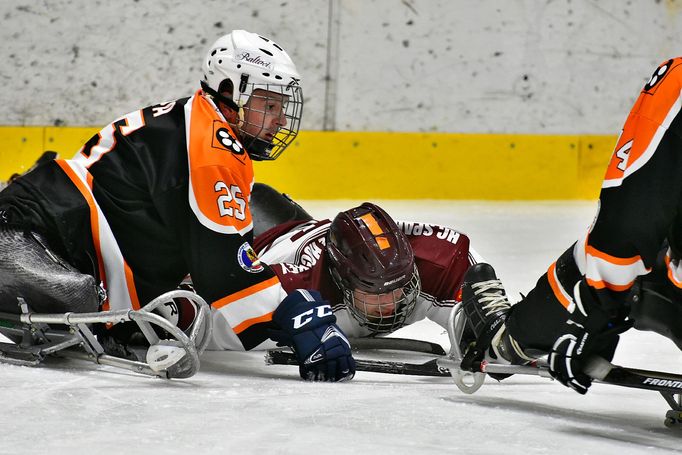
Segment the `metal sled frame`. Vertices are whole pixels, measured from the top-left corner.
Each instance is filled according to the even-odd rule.
[[[35,366],[51,355],[57,354],[65,357],[82,359],[143,374],[167,379],[193,376],[199,368],[199,357],[209,342],[212,328],[210,307],[201,297],[192,292],[184,290],[174,290],[161,295],[139,310],[120,310],[86,313],[40,314],[28,311],[28,305],[19,297],[22,314],[0,313],[0,332],[17,344],[0,342],[0,362],[18,365]],[[135,361],[106,354],[91,329],[91,324],[113,324],[134,321],[138,326],[151,347],[156,346],[161,348],[161,357],[152,360],[147,354],[147,362]],[[175,298],[186,298],[197,304],[197,315],[187,334],[167,320],[152,311]],[[153,326],[163,329],[176,341],[172,346],[162,343]],[[183,364],[182,372],[176,372],[171,367],[182,360]]]
[[[666,414],[664,424],[670,428],[682,429],[682,375],[635,369],[618,366],[600,357],[591,357],[585,367],[585,373],[591,377],[597,382],[627,387],[658,391],[663,397],[671,408]],[[511,374],[534,375],[552,379],[546,361],[542,359],[526,366],[494,364],[483,361],[476,363],[474,367],[475,371],[461,370],[461,364],[464,354],[460,348],[460,343],[464,329],[465,319],[460,303],[451,312],[448,322],[448,332],[451,344],[451,349],[447,356],[437,361],[439,366],[448,368],[458,388],[464,393],[473,394],[482,386],[487,373]]]

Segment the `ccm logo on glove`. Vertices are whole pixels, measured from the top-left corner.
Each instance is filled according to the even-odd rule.
[[[326,316],[332,316],[333,314],[330,304],[326,304],[308,310],[292,318],[293,320],[293,329],[298,329],[304,326],[310,322],[314,319],[313,315],[316,311],[316,318],[323,318]]]
[[[322,299],[321,295],[316,290],[296,290],[287,296],[273,313],[273,327],[270,331],[270,337],[280,345],[290,346],[296,355],[299,366],[299,374],[303,379],[313,381],[346,381],[351,379],[355,372],[355,363],[348,340],[336,323],[336,319],[328,302]]]

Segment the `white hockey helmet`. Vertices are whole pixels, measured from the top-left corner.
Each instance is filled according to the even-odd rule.
[[[286,120],[286,127],[281,127],[273,139],[267,141],[241,132],[244,144],[250,156],[256,160],[275,159],[291,143],[298,133],[302,111],[303,100],[299,74],[294,63],[283,48],[268,38],[243,30],[235,30],[219,39],[211,46],[203,65],[204,78],[201,84],[204,91],[238,112],[243,122],[243,110],[255,90],[260,89],[257,96],[262,97],[261,93],[272,93],[285,101],[283,114]],[[220,94],[221,84],[227,80],[232,81],[233,95],[231,100]]]

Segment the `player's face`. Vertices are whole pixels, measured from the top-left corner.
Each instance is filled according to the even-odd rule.
[[[279,129],[287,125],[285,113],[288,97],[284,95],[260,89],[255,89],[244,106],[244,120],[241,130],[245,133],[252,137],[261,139],[267,142],[272,142]]]
[[[400,288],[389,292],[381,294],[369,294],[357,289],[353,291],[353,305],[363,313],[372,318],[381,318],[393,316],[396,309],[396,302],[400,301],[404,296],[403,288]]]

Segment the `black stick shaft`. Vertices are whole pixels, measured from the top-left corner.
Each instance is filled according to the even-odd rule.
[[[450,377],[449,369],[438,366],[436,359],[420,364],[386,361],[379,361],[356,359],[356,371],[361,371],[381,373],[423,376],[442,377]],[[266,355],[266,363],[270,364],[289,365],[298,365],[298,361],[293,353],[277,350],[269,350]]]

